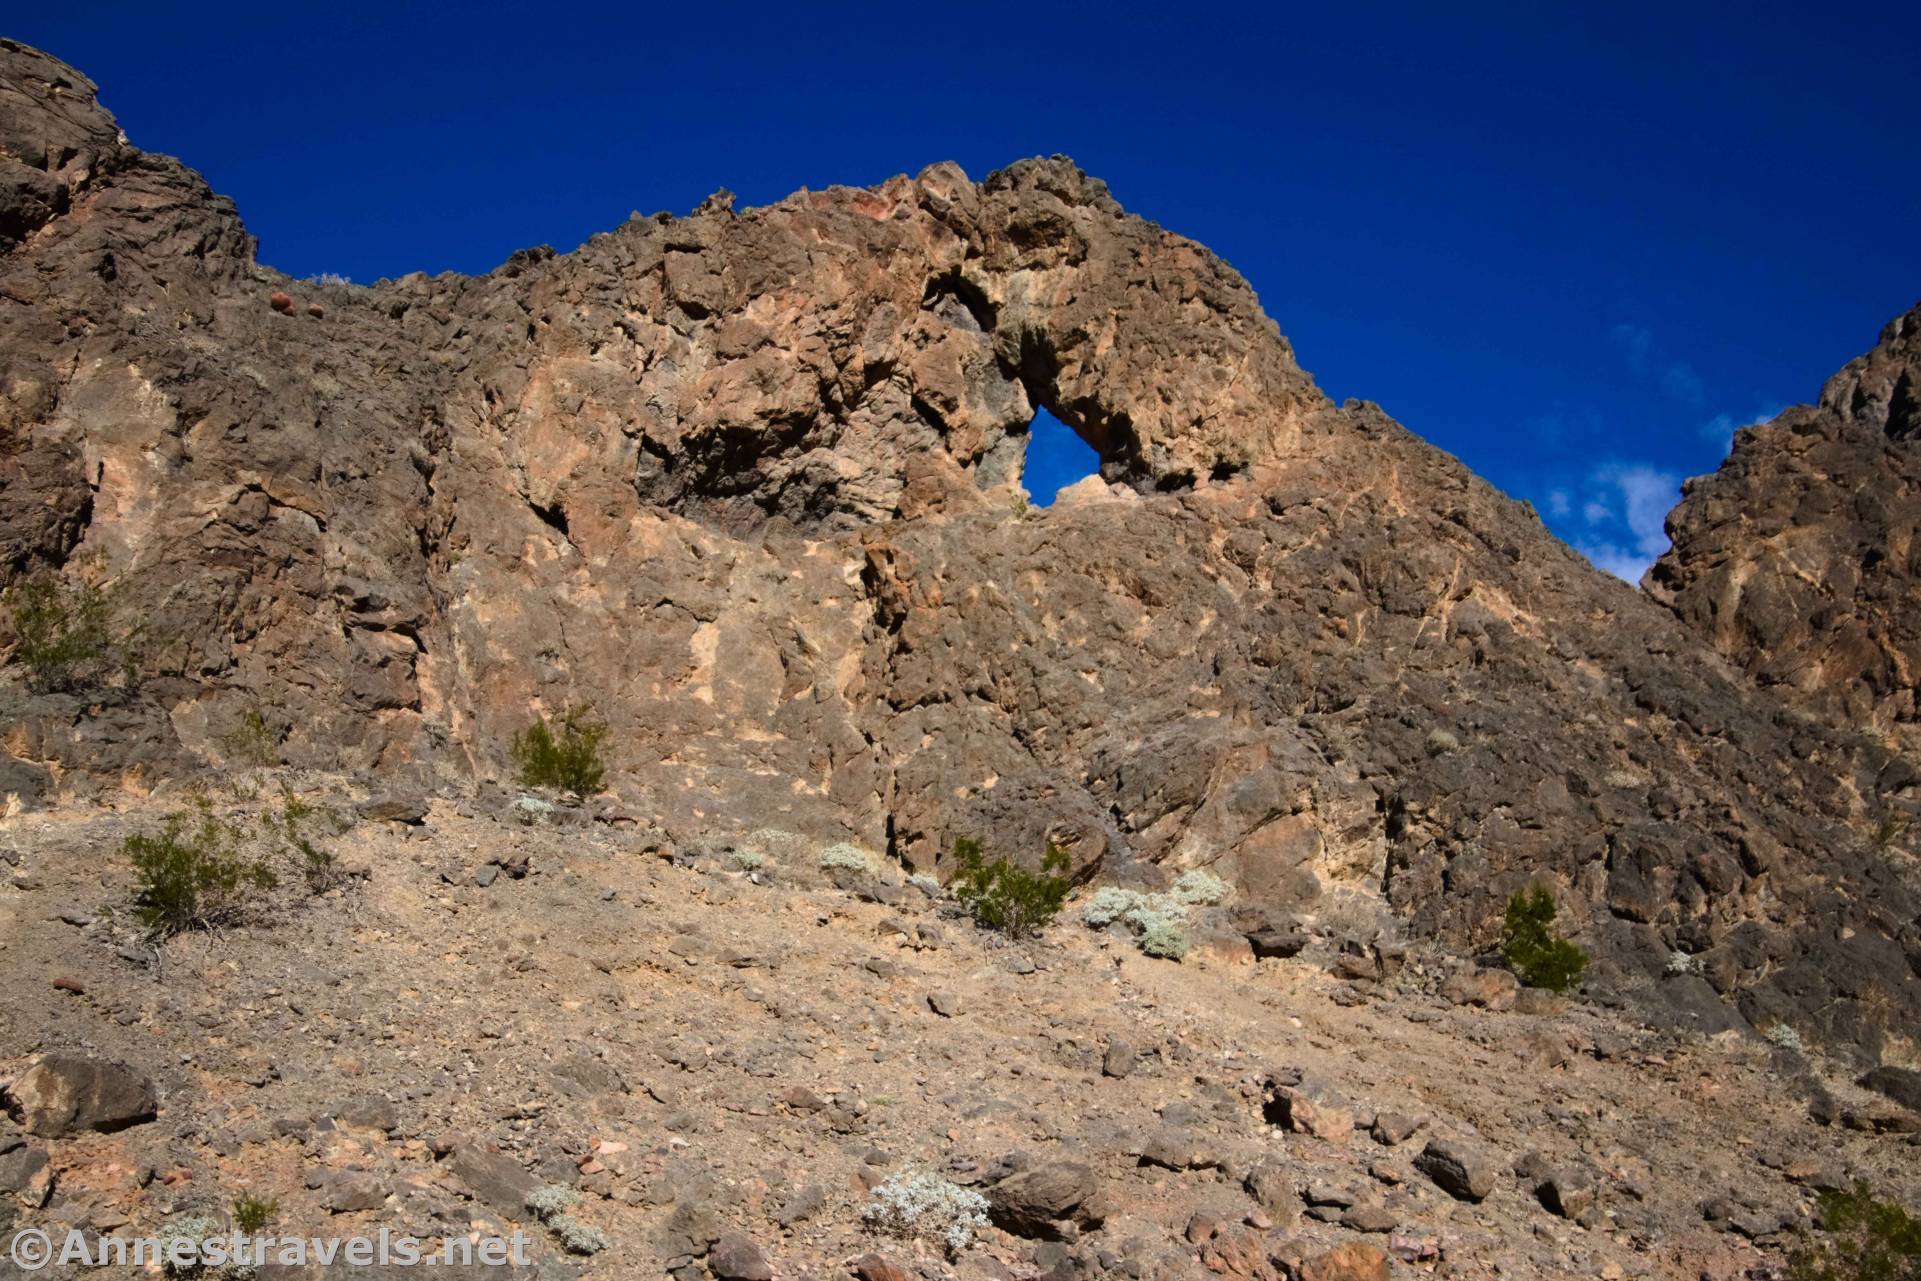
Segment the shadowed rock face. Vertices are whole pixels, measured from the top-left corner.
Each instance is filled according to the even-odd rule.
[[[7,573],[105,577],[149,627],[152,673],[137,699],[105,706],[9,691],[16,775],[44,766],[70,787],[222,760],[221,736],[258,708],[292,763],[466,776],[500,772],[509,738],[535,710],[587,698],[606,714],[618,790],[690,834],[773,827],[862,840],[926,869],[962,834],[1022,856],[1061,840],[1085,877],[1145,877],[1210,864],[1253,902],[1364,935],[1404,929],[1472,948],[1492,942],[1508,895],[1542,879],[1598,956],[1597,988],[1690,1017],[1784,1020],[1869,1048],[1921,1013],[1921,899],[1873,835],[1892,757],[1881,742],[1799,719],[1734,675],[1669,612],[1586,564],[1516,505],[1366,404],[1327,402],[1239,277],[1202,248],[1130,215],[1067,160],[1025,161],[975,184],[949,164],[865,190],[836,188],[738,214],[720,197],[687,218],[636,219],[567,255],[529,250],[488,275],[314,287],[259,266],[233,209],[178,163],[125,146],[79,75],[19,46],[0,46],[5,142],[22,239],[0,262],[0,549]],[[1023,436],[1039,403],[1101,452],[1104,479],[1037,513],[1017,502]],[[1675,947],[1700,955],[1701,976],[1659,977]]]
[[[1728,658],[1785,702],[1831,724],[1873,732],[1913,759],[1921,758],[1921,518],[1921,305],[1887,325],[1874,349],[1846,366],[1827,383],[1817,405],[1792,407],[1770,423],[1743,431],[1717,473],[1691,481],[1667,525],[1675,546],[1654,567],[1649,589]],[[1891,791],[1912,780],[1911,765],[1903,765]]]

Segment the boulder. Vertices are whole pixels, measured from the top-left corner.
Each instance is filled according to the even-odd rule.
[[[1429,1141],[1415,1160],[1415,1166],[1445,1192],[1461,1201],[1481,1201],[1491,1194],[1496,1184],[1498,1167],[1493,1159],[1478,1147],[1456,1140],[1437,1138]]]
[[[725,1233],[711,1247],[707,1260],[709,1269],[717,1281],[772,1281],[774,1273],[758,1246],[751,1238],[739,1233]]]
[[[994,1224],[1017,1236],[1054,1240],[1067,1238],[1066,1225],[1081,1229],[1097,1227],[1105,1216],[1098,1200],[1100,1185],[1093,1167],[1079,1162],[1057,1160],[1001,1179],[988,1190],[989,1216]]]
[[[454,1140],[448,1163],[449,1171],[477,1200],[511,1219],[528,1218],[527,1198],[540,1188],[541,1182],[510,1157],[466,1139]]]
[[[1306,1260],[1300,1268],[1301,1281],[1387,1281],[1389,1274],[1388,1256],[1380,1248],[1354,1240]]]
[[[45,1137],[62,1137],[84,1131],[115,1131],[155,1119],[157,1105],[153,1084],[145,1074],[124,1064],[85,1055],[60,1053],[44,1055],[6,1087],[6,1105],[28,1132]]]

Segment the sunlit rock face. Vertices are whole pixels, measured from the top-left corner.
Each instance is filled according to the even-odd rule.
[[[1921,759],[1921,546],[1921,310],[1919,306],[1887,325],[1874,348],[1832,377],[1813,406],[1797,406],[1738,435],[1729,458],[1715,474],[1693,480],[1668,523],[1674,547],[1655,567],[1650,589],[1730,660],[1784,702],[1828,723],[1876,734],[1914,760]]]
[[[829,188],[744,212],[718,196],[687,218],[635,219],[566,255],[526,250],[490,274],[314,286],[262,267],[233,207],[182,165],[125,144],[84,77],[36,51],[0,43],[0,568],[106,581],[147,630],[147,676],[136,698],[103,704],[6,688],[7,791],[84,790],[223,763],[222,738],[258,710],[296,765],[409,773],[452,787],[505,772],[507,742],[535,711],[590,701],[610,723],[611,780],[625,807],[694,837],[773,827],[864,843],[937,873],[959,835],[1023,858],[1061,842],[1083,877],[1150,879],[1211,865],[1257,914],[1298,915],[1362,939],[1407,935],[1484,948],[1512,892],[1546,882],[1596,962],[1596,989],[1683,1017],[1789,1022],[1874,1050],[1888,1029],[1920,1024],[1921,906],[1882,820],[1914,790],[1882,735],[1796,716],[1663,606],[1594,569],[1509,500],[1363,402],[1329,403],[1242,279],[1204,248],[1132,215],[1066,159],[1024,161],[975,183],[950,164],[865,189]],[[1055,413],[1100,453],[1102,471],[1041,512],[1020,498],[1024,436],[1038,406]],[[1869,362],[1856,380],[1893,423],[1910,401]],[[1700,957],[1699,975],[1660,977],[1675,948]],[[1656,580],[1689,576],[1686,538]]]

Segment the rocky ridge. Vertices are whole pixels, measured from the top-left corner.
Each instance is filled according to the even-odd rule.
[[[1816,718],[1880,735],[1906,757],[1886,790],[1897,791],[1921,755],[1921,591],[1921,333],[1921,305],[1889,323],[1874,348],[1839,371],[1823,388],[1817,404],[1791,408],[1769,423],[1740,431],[1727,462],[1714,474],[1691,481],[1667,525],[1674,544],[1649,575],[1649,590],[1768,691]]]
[[[39,52],[0,44],[5,256],[0,261],[0,544],[6,576],[99,577],[147,627],[147,675],[136,698],[100,700],[10,690],[7,791],[70,802],[233,763],[222,742],[257,713],[289,765],[364,771],[453,794],[504,771],[507,742],[534,712],[588,699],[605,713],[620,800],[685,842],[774,828],[870,846],[906,867],[936,872],[959,835],[1022,857],[1060,841],[1082,879],[1158,884],[1184,868],[1212,867],[1256,910],[1390,950],[1411,939],[1485,949],[1509,894],[1543,880],[1597,960],[1589,993],[1695,1029],[1791,1029],[1871,1062],[1911,1065],[1921,1012],[1921,904],[1909,844],[1887,821],[1917,799],[1897,742],[1803,715],[1735,669],[1669,610],[1595,571],[1514,504],[1365,402],[1329,403],[1239,277],[1202,247],[1133,216],[1065,159],[1024,161],[976,183],[948,164],[866,189],[835,188],[740,212],[722,195],[687,217],[636,218],[567,255],[527,250],[485,277],[415,276],[365,287],[294,281],[259,264],[235,209],[181,164],[127,144],[85,77]],[[1103,479],[1042,513],[1019,501],[1022,440],[1035,405],[1046,406],[1100,451]]]

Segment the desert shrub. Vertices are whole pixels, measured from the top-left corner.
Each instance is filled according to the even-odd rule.
[[[563,1213],[553,1216],[546,1224],[555,1234],[567,1252],[588,1257],[609,1248],[610,1240],[602,1229],[584,1222],[572,1215]]]
[[[1138,937],[1143,937],[1150,932],[1178,927],[1186,920],[1186,905],[1163,893],[1143,896],[1122,915],[1122,920]]]
[[[231,1204],[231,1216],[236,1229],[250,1235],[258,1234],[276,1216],[279,1207],[276,1200],[249,1193],[238,1198]]]
[[[563,1184],[545,1184],[525,1196],[525,1205],[543,1222],[578,1203],[579,1195],[577,1191]]]
[[[557,1183],[542,1186],[526,1196],[525,1203],[540,1221],[552,1231],[567,1251],[579,1255],[593,1255],[609,1247],[609,1239],[601,1229],[584,1222],[566,1211],[579,1202],[579,1194],[572,1188]]]
[[[1185,957],[1190,947],[1186,926],[1191,908],[1221,901],[1231,892],[1225,882],[1205,871],[1197,870],[1182,875],[1171,893],[1145,892],[1112,886],[1100,888],[1081,910],[1082,921],[1092,928],[1104,929],[1118,922],[1128,929],[1138,946],[1147,955],[1179,961]]]
[[[1799,1053],[1806,1053],[1805,1043],[1798,1030],[1785,1023],[1776,1023],[1768,1028],[1764,1034],[1767,1041],[1778,1048]]]
[[[765,856],[757,851],[748,849],[734,849],[728,856],[729,862],[738,870],[750,872],[760,869],[765,863]]]
[[[582,798],[604,790],[605,767],[599,749],[609,730],[589,706],[572,705],[560,715],[558,735],[543,716],[514,737],[512,752],[522,784],[531,787],[549,787]]]
[[[1196,868],[1184,873],[1176,881],[1172,890],[1173,897],[1183,904],[1196,905],[1216,905],[1226,900],[1232,892],[1228,883],[1208,870]]]
[[[927,873],[915,873],[908,878],[909,884],[920,891],[929,898],[938,899],[942,897],[944,891],[939,879]]]
[[[127,687],[137,683],[136,634],[114,625],[111,594],[87,583],[65,584],[54,578],[42,578],[17,584],[5,593],[11,632],[11,657],[25,668],[27,688],[34,693],[83,692],[107,687],[117,676]]]
[[[1505,959],[1525,985],[1563,994],[1579,982],[1589,961],[1586,953],[1576,945],[1556,934],[1551,927],[1557,910],[1551,893],[1542,886],[1514,894],[1506,909],[1501,952]]]
[[[274,766],[279,762],[278,741],[258,708],[249,708],[243,713],[234,726],[218,740],[222,753],[236,764],[260,767]]]
[[[165,936],[196,928],[210,928],[236,920],[256,897],[274,887],[278,879],[266,862],[248,851],[242,830],[221,820],[204,800],[197,801],[197,822],[184,813],[171,816],[156,835],[132,834],[123,842],[123,852],[133,865],[137,883],[137,915],[153,934]]]
[[[289,874],[303,881],[310,892],[319,893],[338,885],[340,876],[334,857],[313,839],[322,814],[283,785],[280,807],[260,812],[257,823],[223,820],[203,794],[193,796],[190,809],[170,816],[157,832],[131,834],[123,841],[123,852],[135,870],[137,915],[155,936],[164,937],[189,929],[210,928],[241,921]]]
[[[847,842],[838,842],[823,849],[818,856],[818,867],[824,871],[843,869],[868,872],[874,871],[873,863],[865,851]]]
[[[1670,950],[1664,969],[1665,974],[1669,976],[1682,976],[1700,973],[1702,967],[1697,957],[1680,949]]]
[[[1824,1191],[1817,1200],[1821,1238],[1806,1240],[1791,1253],[1789,1274],[1793,1281],[1921,1281],[1921,1221],[1894,1202],[1877,1199],[1867,1183],[1859,1183],[1850,1191]]]
[[[1179,961],[1188,953],[1190,945],[1186,933],[1179,925],[1169,922],[1163,922],[1144,930],[1139,940],[1139,946],[1146,955]]]
[[[1146,896],[1135,891],[1113,886],[1100,887],[1083,907],[1081,914],[1083,922],[1091,928],[1103,929],[1122,919],[1141,905]]]
[[[1061,908],[1071,885],[1067,852],[1050,842],[1037,872],[1005,858],[986,861],[979,840],[960,837],[954,848],[955,875],[951,883],[954,895],[980,925],[1015,938],[1031,937],[1053,920]]]
[[[338,883],[339,875],[337,864],[331,853],[316,845],[309,834],[308,825],[315,815],[315,809],[282,783],[282,807],[277,815],[271,812],[261,815],[265,836],[294,860],[311,893],[321,893]]]
[[[223,1258],[230,1253],[230,1236],[225,1224],[213,1215],[198,1213],[175,1215],[162,1224],[159,1234],[160,1254],[164,1261],[160,1274],[177,1281],[252,1281],[257,1275],[256,1267],[227,1258],[225,1262],[210,1262],[214,1258]],[[203,1255],[210,1261],[201,1262]]]
[[[976,1232],[987,1225],[987,1200],[980,1194],[929,1172],[895,1174],[873,1189],[861,1212],[861,1220],[872,1229],[909,1239],[939,1240],[950,1254],[966,1248],[973,1240]]]

